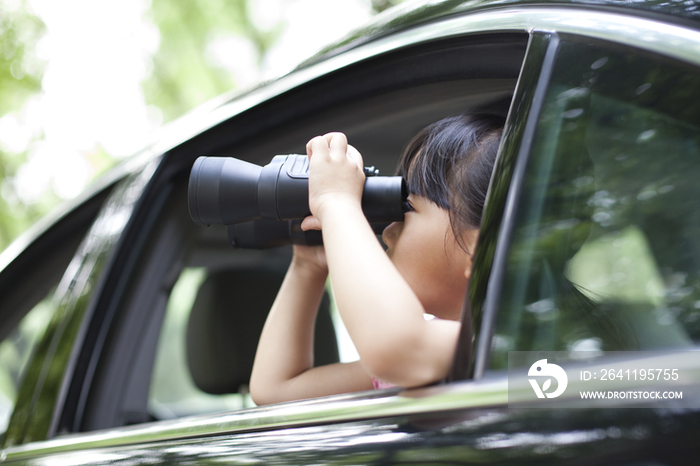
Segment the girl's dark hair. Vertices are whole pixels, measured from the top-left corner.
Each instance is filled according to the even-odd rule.
[[[426,198],[448,211],[453,234],[459,245],[466,250],[462,234],[466,230],[479,228],[486,195],[490,180],[504,124],[504,118],[488,114],[466,114],[446,118],[430,125],[419,132],[409,143],[398,163],[397,174],[405,178],[409,192]]]

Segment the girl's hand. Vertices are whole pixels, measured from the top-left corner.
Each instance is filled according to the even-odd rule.
[[[328,274],[328,267],[325,252],[323,246],[313,246],[293,245],[293,262],[295,266],[305,269],[312,273],[326,275]]]
[[[347,144],[347,137],[341,133],[329,133],[314,138],[307,143],[307,153],[310,162],[309,173],[309,204],[312,216],[305,219],[302,223],[302,230],[321,229],[324,213],[329,209],[343,208],[349,206],[361,208],[361,200],[365,179],[362,156],[355,148]]]

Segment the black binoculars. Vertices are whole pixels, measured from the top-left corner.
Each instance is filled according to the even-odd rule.
[[[301,220],[311,214],[308,202],[308,179],[309,161],[306,155],[276,155],[269,164],[263,167],[231,157],[199,157],[193,165],[189,180],[188,197],[190,215],[194,222],[200,224],[221,224],[229,226],[229,239],[234,247],[261,249],[290,243],[312,245],[322,244],[320,231],[309,231],[305,232],[300,229]],[[365,167],[366,178],[362,198],[362,208],[365,215],[376,231],[391,222],[404,220],[403,204],[408,194],[402,176],[381,177],[375,167]]]

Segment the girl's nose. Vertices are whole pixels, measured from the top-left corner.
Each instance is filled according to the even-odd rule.
[[[393,222],[385,228],[382,233],[382,241],[386,244],[388,248],[392,248],[395,244],[398,237],[403,227],[404,222]]]

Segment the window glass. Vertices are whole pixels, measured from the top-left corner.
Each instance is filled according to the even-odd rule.
[[[51,299],[54,292],[50,292],[46,298],[40,302],[28,313],[24,317],[19,324],[0,344],[0,434],[5,432],[16,401],[19,388],[29,363],[32,352],[46,328],[54,309]]]
[[[562,41],[527,167],[512,239],[490,361],[491,368],[506,368],[508,351],[616,351],[690,347],[700,341],[700,182],[700,107],[694,104],[700,99],[700,79],[697,69],[636,51]]]

